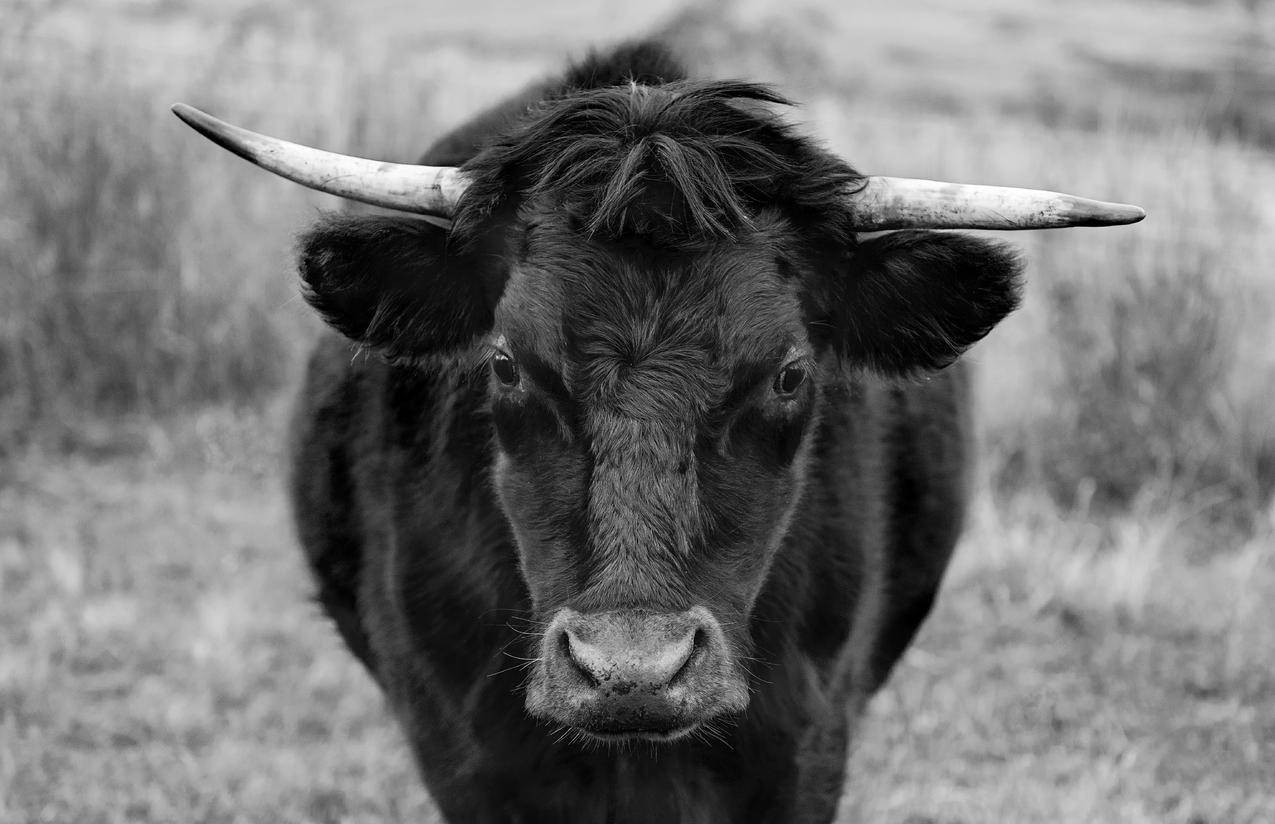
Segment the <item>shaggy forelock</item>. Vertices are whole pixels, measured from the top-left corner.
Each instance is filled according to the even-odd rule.
[[[796,134],[765,106],[788,104],[786,100],[766,86],[740,82],[679,81],[662,85],[628,84],[570,92],[531,111],[521,125],[480,153],[464,167],[475,179],[459,206],[454,232],[461,238],[471,235],[498,208],[526,201],[547,204],[586,234],[614,237],[640,235],[662,244],[680,245],[732,238],[753,227],[753,217],[764,206],[778,206],[830,220],[849,185],[860,178],[851,168]]]

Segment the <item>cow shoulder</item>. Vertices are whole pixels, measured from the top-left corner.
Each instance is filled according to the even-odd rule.
[[[884,611],[871,667],[878,682],[883,682],[929,614],[962,529],[970,491],[972,459],[971,379],[969,363],[959,362],[921,381],[907,382],[896,388],[889,444],[888,512]]]
[[[354,430],[358,427],[369,370],[380,365],[359,354],[356,345],[333,333],[325,331],[312,352],[292,420],[289,485],[296,531],[316,584],[316,600],[332,620],[345,642],[366,667],[375,674],[375,663],[359,606],[359,593],[363,579],[365,540],[364,517],[358,502],[356,458],[358,451]]]

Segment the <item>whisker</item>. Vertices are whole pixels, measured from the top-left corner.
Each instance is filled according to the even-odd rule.
[[[536,663],[542,661],[543,657],[535,657],[529,658],[520,656],[504,650],[502,650],[502,654],[512,659],[530,663]]]
[[[527,668],[539,662],[542,659],[531,659],[496,671],[488,674],[487,677],[490,678],[509,672]]]

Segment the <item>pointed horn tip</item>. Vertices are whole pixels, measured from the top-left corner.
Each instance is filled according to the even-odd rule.
[[[1076,226],[1109,226],[1128,225],[1142,221],[1146,216],[1146,211],[1141,207],[1129,204],[1079,199],[1073,208],[1073,213],[1077,219]]]
[[[260,165],[258,151],[262,136],[225,122],[195,107],[182,103],[176,103],[171,106],[171,111],[183,122],[205,138],[224,149],[255,164]]]
[[[170,111],[185,123],[194,127],[197,122],[203,118],[209,117],[204,112],[194,107],[184,103],[179,102],[174,104],[170,107]]]
[[[1124,224],[1130,224],[1139,222],[1145,219],[1147,215],[1146,210],[1142,207],[1130,204],[1123,204],[1125,216],[1121,223]]]
[[[1104,205],[1100,215],[1095,219],[1095,225],[1110,226],[1134,224],[1144,220],[1147,212],[1141,207],[1131,204],[1109,203]]]
[[[172,105],[170,109],[180,120],[201,134],[212,139],[215,132],[215,127],[218,123],[217,119],[195,107],[180,102]]]

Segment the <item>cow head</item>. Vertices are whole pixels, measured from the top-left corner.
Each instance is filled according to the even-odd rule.
[[[477,351],[486,365],[493,433],[490,476],[516,545],[533,612],[543,628],[526,694],[529,712],[599,737],[677,738],[716,716],[742,711],[749,701],[750,619],[809,485],[826,394],[856,368],[894,376],[943,367],[986,333],[1016,305],[1018,267],[1013,254],[995,242],[958,235],[910,230],[862,241],[855,231],[919,223],[984,226],[989,219],[1034,223],[999,202],[976,214],[969,210],[970,189],[902,181],[887,191],[804,139],[758,106],[782,102],[763,87],[733,83],[678,83],[655,87],[633,85],[578,92],[548,102],[463,167],[464,195],[450,194],[436,169],[422,211],[449,211],[452,228],[405,218],[333,216],[303,238],[300,268],[310,302],[342,333],[398,359],[453,357]],[[909,188],[959,205],[948,217],[899,195]],[[379,202],[403,209],[399,184]]]

